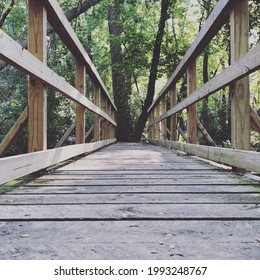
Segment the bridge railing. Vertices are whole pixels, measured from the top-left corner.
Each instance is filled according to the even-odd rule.
[[[250,106],[249,75],[260,68],[260,46],[258,45],[249,51],[249,15],[248,0],[219,0],[206,22],[172,75],[149,109],[148,137],[150,142],[155,144],[164,145],[204,158],[214,161],[232,166],[240,171],[247,170],[260,173],[260,154],[256,152],[250,152],[250,126],[260,133],[260,118]],[[231,106],[231,149],[197,145],[197,129],[198,127],[211,145],[216,146],[197,118],[196,107],[196,103],[206,97],[227,86],[232,89]],[[219,74],[214,77],[200,88],[196,89],[196,71],[197,73],[196,61],[199,56],[219,31],[230,19],[230,32],[231,40],[230,44],[231,56],[231,64]],[[176,84],[185,73],[187,73],[187,96],[184,100],[177,104],[177,93]],[[187,137],[177,124],[177,119],[176,114],[187,108]],[[186,139],[188,144],[177,142],[177,129]],[[166,99],[170,100],[170,108],[168,111]]]
[[[28,123],[28,154],[13,156],[0,159],[0,185],[9,181],[53,165],[77,155],[93,151],[116,141],[115,137],[116,123],[116,115],[117,109],[112,100],[104,84],[97,71],[72,28],[61,8],[56,0],[28,0],[28,51],[7,35],[4,31],[0,29],[0,58],[29,76],[28,89],[28,105],[0,145],[0,157],[4,156],[14,141],[21,129]],[[76,103],[76,116],[75,121],[68,130],[55,149],[47,150],[47,110],[46,91],[47,87],[59,92]],[[76,60],[76,83],[75,87],[70,84],[62,77],[57,74],[47,66],[47,22],[49,22]],[[93,143],[85,143],[86,134],[85,129],[85,113],[86,109],[94,113],[94,123],[91,129],[93,134]],[[91,79],[93,84],[93,103],[85,97],[86,86],[85,85],[85,77],[87,73]],[[75,128],[76,134],[76,145],[60,147],[69,134]]]

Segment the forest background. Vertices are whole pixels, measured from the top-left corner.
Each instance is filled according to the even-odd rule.
[[[210,13],[218,1],[216,0],[66,0],[58,0],[61,6],[111,94],[118,109],[117,121],[118,125],[117,134],[118,141],[139,141],[147,135],[145,125],[147,118],[147,110],[150,106],[155,95],[159,93],[188,49]],[[0,143],[27,105],[27,77],[4,62],[0,61]],[[197,108],[197,116],[218,146],[230,147],[230,91],[228,87],[198,103]],[[226,24],[198,59],[198,87],[216,75],[229,65],[230,42],[229,25]],[[75,119],[75,104],[58,93],[48,89],[48,148],[53,148]],[[27,0],[0,0],[0,28],[26,48],[27,45]],[[75,60],[49,25],[48,27],[48,66],[75,86]],[[258,0],[253,0],[249,2],[250,12],[250,49],[260,43],[260,9]],[[260,70],[250,76],[251,106],[260,116]],[[27,128],[23,132],[8,154],[26,153],[27,149]],[[187,87],[187,80],[185,75],[177,85],[179,102],[186,97]],[[251,145],[253,150],[260,151],[260,135],[252,130],[251,137]],[[186,126],[186,110],[178,114],[178,123],[185,132]],[[86,95],[91,101],[93,98],[93,86],[90,79],[86,76],[87,90]],[[93,122],[93,114],[86,111],[86,130],[90,128]],[[203,137],[198,135],[199,144],[205,144]],[[73,135],[66,144],[72,144],[74,139]]]

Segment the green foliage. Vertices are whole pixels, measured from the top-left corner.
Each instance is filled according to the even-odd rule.
[[[117,23],[121,31],[120,36],[109,36],[108,21],[108,6],[113,4],[115,0],[103,0],[73,21],[72,25],[84,47],[87,51],[112,96],[112,71],[110,47],[110,40],[122,47],[123,58],[121,63],[113,66],[124,76],[127,86],[126,92],[132,118],[130,123],[134,126],[141,112],[146,95],[154,43],[157,31],[160,14],[160,0],[149,1],[143,0],[132,1],[124,0],[124,4],[120,6],[120,17]],[[218,0],[170,0],[171,6],[166,26],[166,32],[163,39],[156,90],[158,93],[173,72],[190,46],[209,13]],[[7,67],[0,72],[0,139],[1,141],[27,105],[27,77],[11,67]],[[227,146],[230,142],[230,102],[228,89],[225,89],[198,104],[198,117],[218,145]],[[57,142],[74,120],[75,114],[75,104],[55,91],[48,90],[48,147],[54,147]],[[208,64],[207,69],[208,77],[212,78],[229,65],[229,44],[230,38],[228,25],[226,24],[198,59],[197,65],[198,88],[203,84],[203,70],[204,53],[208,54]],[[48,66],[75,86],[75,60],[56,34],[52,33],[48,38]],[[27,0],[18,0],[6,20],[2,28],[14,39],[20,41],[27,37]],[[259,43],[259,24],[260,12],[258,0],[250,0],[250,47],[252,48]],[[250,76],[251,105],[260,115],[260,74],[257,72]],[[10,153],[14,154],[26,151],[26,130],[17,142]],[[178,84],[178,102],[185,98],[187,90],[187,80],[185,74]],[[58,0],[65,12],[77,7],[80,1],[76,0],[69,1]],[[260,150],[260,143],[259,134],[252,133],[252,147],[256,150]],[[86,112],[86,129],[90,127],[93,122],[93,113]],[[87,77],[87,97],[91,99],[93,90],[91,80]],[[10,1],[3,1],[0,5],[0,17],[10,4]],[[184,121],[183,128],[185,128],[185,112],[178,114],[179,120]],[[205,144],[204,140],[200,137],[200,143]]]

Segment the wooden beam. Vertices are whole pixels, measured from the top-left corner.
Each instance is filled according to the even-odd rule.
[[[55,148],[58,148],[62,146],[67,139],[71,133],[75,128],[76,127],[76,123],[74,121],[71,125],[66,131],[62,137],[59,141],[55,146]]]
[[[58,91],[65,95],[72,100],[82,105],[86,108],[102,117],[112,123],[116,126],[116,123],[106,114],[99,108],[90,101],[85,97],[83,97],[81,93],[67,82],[61,77],[52,70],[37,59],[31,54],[11,38],[2,30],[0,28],[0,58],[27,74],[36,78],[53,89]]]
[[[28,118],[28,105],[19,117],[16,122],[10,130],[3,140],[0,145],[0,157],[3,157],[8,151],[13,143],[16,139],[19,134],[24,127],[26,126]]]
[[[199,89],[195,91],[192,95],[186,98],[175,106],[175,107],[169,110],[164,114],[148,124],[149,126],[154,124],[182,110],[204,98],[214,93],[228,85],[254,72],[260,68],[260,45],[258,45],[238,60],[228,67],[221,73],[217,75],[209,81]]]
[[[177,115],[175,114],[170,116],[170,135],[171,135],[170,140],[175,141],[177,140]],[[176,84],[173,84],[170,90],[170,100],[171,108],[175,107],[177,103],[177,91]]]
[[[107,122],[106,121],[105,135],[105,139],[110,139],[111,137],[111,124]],[[107,105],[106,104],[107,111],[106,111],[109,116],[111,116],[111,105],[108,99],[106,97],[106,101]]]
[[[158,103],[162,96],[164,96],[174,83],[175,85],[185,72],[186,72],[187,68],[191,61],[195,60],[205,48],[221,28],[229,19],[229,10],[232,6],[235,1],[233,0],[219,0],[215,7],[211,13],[195,39],[193,43],[186,53],[174,72],[166,84],[152,104],[148,110],[148,112]]]
[[[177,125],[177,129],[185,141],[188,142],[187,136],[186,136],[184,132],[178,124]]]
[[[208,144],[213,146],[217,146],[216,144],[210,135],[199,120],[197,118],[197,125],[204,138],[207,142]]]
[[[245,150],[250,150],[250,100],[249,81],[249,77],[245,77],[235,83],[232,87],[231,110],[231,142],[232,148],[240,149]],[[231,12],[231,64],[239,59],[248,52],[249,46],[249,17],[248,0],[241,0],[236,2]]]
[[[109,100],[115,110],[117,110],[101,78],[96,69],[78,38],[71,25],[67,19],[59,4],[56,0],[41,0],[48,12],[48,20],[56,32],[74,56],[86,66],[87,72],[91,79],[100,86],[102,90]]]
[[[85,107],[82,105],[77,103],[76,106],[76,144],[80,144],[85,143]],[[84,97],[85,95],[86,87],[85,83],[86,69],[85,65],[82,62],[76,61],[76,88]]]
[[[260,133],[260,118],[256,112],[254,111],[252,107],[251,108],[251,125],[254,130],[259,133]]]
[[[10,181],[29,174],[51,166],[59,163],[81,154],[92,152],[110,144],[114,143],[117,139],[110,139],[93,143],[73,145],[68,146],[55,149],[37,152],[28,154],[9,157],[0,159],[0,168],[1,172],[0,181],[0,185]],[[9,171],[12,170],[12,172]]]
[[[161,125],[162,129],[162,138],[165,140],[167,140],[167,129],[166,131],[167,125],[167,120],[165,120],[167,119],[163,120]],[[167,103],[166,96],[164,96],[161,100],[161,112],[164,113],[167,111]]]
[[[94,114],[94,141],[100,141],[100,117],[96,114]],[[94,104],[99,107],[100,107],[101,103],[100,100],[100,89],[98,85],[94,83]]]
[[[155,139],[159,140],[160,138],[160,123],[158,123],[160,122],[156,123],[155,128]],[[159,117],[160,113],[160,104],[158,103],[155,107],[155,116],[156,118]]]
[[[85,136],[85,140],[88,140],[86,139],[90,136],[94,129],[94,128],[93,124],[88,131]]]
[[[156,145],[167,146],[165,147],[171,148],[182,151],[189,154],[195,155],[202,158],[217,162],[221,164],[232,166],[250,171],[260,173],[260,159],[259,152],[255,152],[235,149],[232,149],[216,147],[205,146],[193,144],[186,144],[178,142],[173,141],[155,140],[150,140],[149,142]]]
[[[46,89],[42,82],[41,82],[30,76],[28,86],[28,152],[32,152],[39,151],[47,149],[47,94]],[[40,1],[36,0],[28,0],[28,49],[30,53],[46,65],[47,62],[47,14],[45,9]]]
[[[196,144],[197,142],[197,113],[196,104],[191,104],[187,109],[187,135],[188,143]],[[196,68],[196,60],[193,60],[188,67],[187,74],[187,95],[190,96],[195,92],[197,87]]]

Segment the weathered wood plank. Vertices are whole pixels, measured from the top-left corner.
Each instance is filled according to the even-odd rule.
[[[204,146],[191,144],[185,144],[178,142],[171,141],[167,141],[159,140],[161,141],[154,140],[150,140],[151,143],[164,146],[173,148],[191,154],[204,158],[224,164],[228,165],[233,166],[258,173],[260,173],[260,157],[258,152],[253,152],[234,149],[223,148],[217,147]]]
[[[258,219],[260,222],[260,206],[257,204],[253,205],[249,204],[231,204],[227,205],[205,204],[151,204],[113,204],[109,205],[105,204],[96,204],[94,208],[92,205],[77,205],[0,205],[0,221],[21,220],[96,220],[122,220],[134,219],[139,220],[141,219],[148,220],[152,219],[163,220],[167,219],[172,220],[199,220],[208,219],[206,220],[218,219],[222,220],[229,219]]]
[[[26,175],[42,169],[61,162],[78,155],[89,152],[92,152],[105,146],[113,143],[117,140],[113,139],[92,143],[75,145],[64,147],[59,148],[45,151],[37,152],[29,154],[14,156],[6,158],[0,159],[0,168],[1,172],[0,179],[0,184],[1,184]],[[9,171],[12,170],[12,172]]]
[[[253,204],[260,203],[260,194],[254,193],[246,193],[221,194],[217,193],[213,194],[203,193],[198,194],[194,193],[169,193],[165,194],[161,193],[124,193],[88,194],[75,194],[73,191],[66,194],[47,194],[43,195],[33,194],[6,194],[0,196],[0,205],[35,205],[39,204],[44,205],[50,205],[57,204],[61,205],[82,204],[89,204],[93,205],[98,204],[171,204],[209,204],[207,203],[216,204]]]
[[[213,78],[196,91],[190,96],[186,98],[173,108],[167,111],[167,112],[148,124],[149,126],[153,125],[162,120],[186,108],[191,105],[212,94],[230,84],[239,80],[253,72],[254,72],[260,68],[260,44],[242,57]]]
[[[69,98],[78,103],[82,105],[91,111],[101,116],[105,119],[110,122],[115,126],[117,125],[112,119],[99,108],[86,98],[81,95],[78,91],[61,77],[52,70],[37,59],[26,50],[7,35],[4,31],[0,29],[0,58],[6,61],[15,67],[19,69],[29,75],[40,80],[43,83],[67,96]]]
[[[207,142],[208,144],[213,146],[217,146],[217,144],[215,142],[204,127],[201,122],[197,119],[197,125],[204,138]]]
[[[76,144],[80,144],[85,143],[85,107],[80,104],[76,103],[76,117],[75,121],[76,125],[75,129],[76,135]],[[76,60],[76,89],[83,95],[81,96],[85,96],[86,86],[85,78],[86,74],[86,68],[84,64],[80,61]]]
[[[75,128],[76,127],[76,123],[74,121],[71,125],[66,131],[62,137],[55,146],[55,148],[58,148],[62,146],[67,139],[71,133]]]
[[[47,149],[47,93],[45,85],[41,82],[37,80],[33,77],[29,77],[28,88],[28,152],[42,151]],[[40,1],[28,0],[28,51],[44,65],[46,65],[47,61],[47,14],[46,10]]]
[[[115,110],[117,110],[101,78],[96,69],[78,38],[62,10],[59,4],[56,0],[41,0],[48,12],[48,20],[54,29],[74,56],[80,61],[87,67],[87,72],[90,76],[93,81],[97,83],[101,87],[103,92],[104,92]]]
[[[240,185],[251,184],[256,184],[260,186],[257,182],[251,182],[249,179],[220,177],[221,178],[207,178],[203,177],[197,178],[181,178],[167,179],[163,178],[157,179],[152,178],[150,179],[141,179],[132,177],[134,178],[128,179],[117,179],[113,178],[104,180],[95,179],[91,179],[85,180],[86,179],[76,180],[71,179],[63,180],[47,180],[41,179],[32,181],[26,185],[35,185],[39,186],[43,185],[48,186],[48,185],[63,186],[114,186],[135,186],[133,185],[141,186],[139,185],[146,186],[159,186],[163,185],[167,186],[182,185],[212,185],[216,184],[221,185],[227,185],[231,184],[235,185],[242,184]]]
[[[0,248],[0,258],[11,258],[25,259],[50,257],[55,259],[84,257],[102,259],[125,258],[167,258],[171,259],[184,258],[223,258],[253,259],[259,256],[259,232],[260,214],[259,202],[260,186],[255,182],[233,174],[224,175],[224,171],[215,167],[210,167],[205,163],[189,157],[180,157],[172,151],[155,146],[136,144],[124,144],[118,143],[69,165],[68,170],[57,170],[52,174],[45,175],[28,185],[21,186],[12,191],[0,196],[0,221],[0,230],[1,240],[5,245]],[[71,171],[71,166],[79,166],[82,170]],[[202,178],[206,179],[202,184],[197,184]],[[91,170],[83,170],[83,166],[88,166]],[[148,169],[142,169],[146,161]],[[111,170],[107,169],[103,170],[106,164]],[[199,168],[211,168],[203,171]]]
[[[13,143],[19,134],[22,129],[26,126],[28,119],[28,106],[26,106],[26,107],[15,123],[10,130],[3,140],[0,145],[0,156],[2,157],[6,154],[10,147]]]
[[[231,142],[232,148],[244,150],[250,150],[250,100],[249,77],[245,77],[238,81],[232,86],[231,109]],[[235,62],[248,52],[249,48],[249,13],[248,0],[240,0],[235,3],[231,11],[230,19],[230,24],[231,28],[230,32],[231,58],[231,63]]]
[[[82,221],[78,222],[39,222],[35,223],[29,222],[18,222],[0,223],[0,230],[1,240],[5,246],[0,246],[0,259],[98,259],[102,260],[121,259],[228,259],[259,259],[259,221],[199,221],[150,221],[108,221],[110,222],[101,221],[91,222]]]
[[[105,193],[154,193],[173,193],[171,194],[178,193],[214,193],[260,193],[260,187],[252,185],[215,185],[185,185],[167,186],[163,185],[159,186],[144,186],[140,185],[132,186],[93,186],[80,186],[76,185],[72,186],[42,186],[20,187],[19,189],[15,189],[12,193],[19,194],[35,194],[33,193],[44,194],[46,193],[51,194],[59,194],[74,193],[81,194],[96,193],[100,194]]]
[[[260,133],[260,118],[256,112],[251,108],[251,124],[252,126],[255,130],[256,131],[259,133]]]
[[[195,144],[197,143],[197,104],[193,104],[188,107],[187,108],[187,137],[188,143]],[[196,91],[197,87],[197,74],[196,59],[192,61],[188,67],[187,74],[187,96],[190,96]]]

